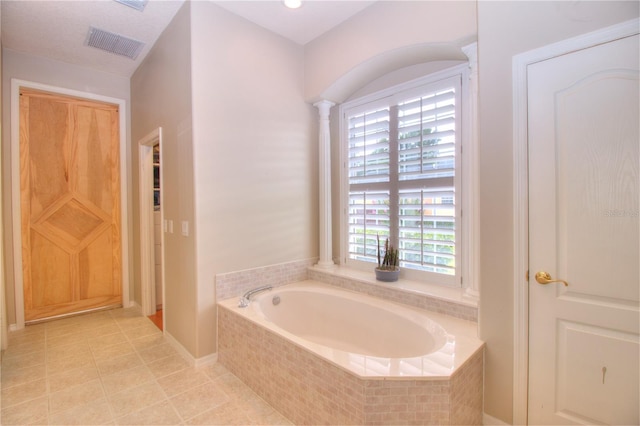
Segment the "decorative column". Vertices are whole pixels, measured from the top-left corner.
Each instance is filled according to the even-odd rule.
[[[478,156],[479,152],[478,141],[478,76],[477,43],[472,44],[462,47],[462,51],[468,57],[469,71],[468,89],[469,93],[467,115],[469,133],[466,143],[465,152],[468,163],[467,171],[470,177],[470,187],[465,192],[467,209],[475,214],[465,215],[470,237],[470,243],[467,248],[466,260],[468,265],[465,272],[468,278],[468,285],[465,291],[465,296],[476,300],[479,298],[480,260],[479,256],[480,250],[479,198],[479,173]]]
[[[317,266],[324,267],[330,267],[334,265],[332,254],[332,233],[331,218],[332,214],[331,205],[331,172],[330,149],[330,124],[329,117],[330,109],[336,104],[326,100],[321,100],[313,105],[319,110],[319,220],[319,261]]]

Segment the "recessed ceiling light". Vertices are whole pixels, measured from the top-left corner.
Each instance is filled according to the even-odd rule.
[[[296,9],[302,6],[302,1],[300,0],[283,0],[284,5],[288,8],[292,9]]]

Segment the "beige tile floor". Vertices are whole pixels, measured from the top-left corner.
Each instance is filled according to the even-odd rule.
[[[86,425],[201,425],[266,424],[291,425],[289,421],[277,412],[222,366],[217,364],[196,368],[189,365],[167,341],[156,327],[136,309],[116,309],[29,326],[9,335],[9,347],[2,356],[1,373],[0,425],[24,424],[53,425],[81,424]]]

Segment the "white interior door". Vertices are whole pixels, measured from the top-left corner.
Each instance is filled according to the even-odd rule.
[[[640,280],[639,195],[640,189],[638,52],[640,43],[636,35],[528,65],[529,227],[529,390],[528,419],[530,424],[639,424],[639,302]],[[559,281],[540,285],[534,276],[539,272],[546,272],[554,279],[566,280],[568,287]]]

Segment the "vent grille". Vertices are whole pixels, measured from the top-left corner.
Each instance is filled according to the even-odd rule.
[[[86,45],[93,47],[115,54],[128,57],[129,58],[135,60],[144,47],[145,43],[113,33],[92,27],[90,26],[86,42]]]
[[[143,11],[147,3],[147,0],[114,0],[117,2],[122,4],[133,8],[140,11]]]

